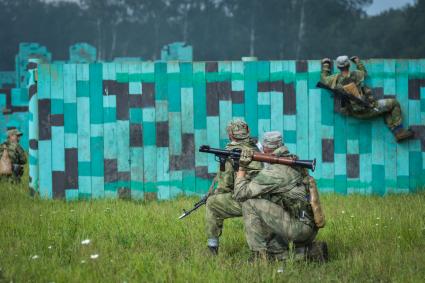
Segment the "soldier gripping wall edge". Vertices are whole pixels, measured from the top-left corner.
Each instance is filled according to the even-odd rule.
[[[402,121],[402,113],[400,103],[394,98],[390,98],[378,99],[374,98],[371,89],[364,85],[364,80],[367,75],[367,71],[364,65],[358,57],[354,56],[349,59],[346,55],[337,57],[336,64],[341,73],[331,75],[331,60],[327,58],[322,59],[321,66],[321,83],[332,90],[337,90],[338,92],[347,94],[348,102],[343,106],[341,110],[343,114],[357,118],[363,119],[367,119],[380,116],[383,116],[386,124],[393,134],[397,142],[412,138],[414,134],[410,129],[403,128]],[[357,70],[350,72],[350,60],[356,65]],[[362,101],[366,102],[372,106],[367,108]]]

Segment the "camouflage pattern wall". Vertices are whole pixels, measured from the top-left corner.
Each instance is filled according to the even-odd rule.
[[[415,140],[397,144],[381,118],[365,121],[347,118],[334,111],[339,109],[328,92],[314,87],[320,76],[320,60],[307,61],[209,62],[163,62],[72,64],[42,64],[38,66],[38,83],[30,88],[30,152],[32,185],[42,197],[66,199],[116,197],[140,199],[145,198],[170,199],[182,193],[189,194],[202,193],[207,190],[211,178],[219,167],[213,156],[197,152],[199,145],[208,144],[213,147],[224,147],[227,141],[226,126],[229,120],[235,117],[242,117],[248,122],[253,136],[261,138],[264,131],[275,130],[282,131],[286,145],[303,159],[317,158],[317,169],[313,174],[317,179],[321,191],[345,194],[349,193],[382,194],[393,192],[411,192],[425,186],[425,60],[366,60],[370,76],[368,83],[379,97],[396,96],[401,103],[406,123],[417,131]]]

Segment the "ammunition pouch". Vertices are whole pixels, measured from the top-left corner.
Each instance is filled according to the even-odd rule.
[[[358,98],[363,100],[364,98],[364,96],[362,92],[358,89],[357,85],[353,82],[350,83],[345,85],[344,84],[343,88],[345,92],[354,96]]]

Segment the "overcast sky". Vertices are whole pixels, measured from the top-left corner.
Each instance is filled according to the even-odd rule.
[[[396,8],[394,9],[400,8],[408,4],[414,4],[415,0],[374,0],[372,5],[367,8],[366,11],[369,15],[375,15],[380,13],[391,8]]]

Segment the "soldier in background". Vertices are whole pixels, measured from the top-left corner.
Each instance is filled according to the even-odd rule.
[[[245,149],[241,152],[240,167],[235,182],[234,199],[241,202],[247,242],[252,252],[252,259],[259,259],[286,260],[291,252],[294,254],[295,259],[308,259],[323,262],[327,260],[327,246],[325,242],[313,242],[319,230],[315,223],[313,211],[309,199],[309,192],[305,182],[308,174],[305,168],[276,164],[265,164],[264,168],[253,178],[247,178],[245,168],[251,163],[253,152]],[[264,153],[280,157],[295,158],[282,143],[282,135],[278,132],[269,132],[264,134],[263,143]],[[280,239],[280,246],[270,244],[270,239]]]
[[[2,153],[6,150],[12,166],[12,171],[11,180],[15,182],[20,182],[22,176],[24,172],[24,165],[26,164],[27,160],[25,152],[21,145],[19,144],[22,133],[17,129],[10,129],[6,132],[8,137],[6,141],[0,145]]]
[[[222,232],[224,219],[242,216],[242,211],[241,204],[233,199],[232,195],[234,188],[235,173],[232,160],[227,160],[225,164],[225,170],[222,172],[219,170],[216,176],[217,184],[217,189],[210,193],[206,203],[206,230],[208,238],[207,245],[212,254],[216,255],[218,253],[219,245],[219,238]],[[226,149],[231,150],[236,148],[241,149],[248,149],[254,151],[258,151],[255,140],[251,139],[248,125],[242,120],[237,119],[230,122],[227,127],[230,142],[227,144]],[[256,175],[262,167],[261,162],[251,162],[249,166],[246,167],[246,173],[248,179]]]
[[[346,106],[341,109],[343,114],[362,119],[366,119],[379,116],[383,116],[386,124],[392,132],[397,142],[407,139],[412,138],[414,134],[410,129],[403,128],[402,121],[402,113],[400,103],[394,98],[374,99],[372,92],[368,87],[364,86],[364,79],[368,75],[365,67],[358,57],[354,56],[349,59],[348,56],[340,56],[335,60],[340,73],[331,75],[331,60],[328,58],[322,59],[321,82],[322,83],[332,89],[337,89],[356,97],[369,102],[372,107],[368,108],[350,99]],[[357,70],[350,72],[350,60],[357,66]]]

